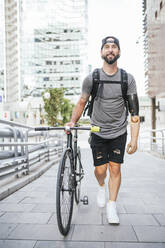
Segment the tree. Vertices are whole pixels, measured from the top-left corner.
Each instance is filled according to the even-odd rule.
[[[63,100],[63,104],[61,106],[61,112],[62,120],[62,124],[64,124],[70,121],[72,113],[72,112],[74,105],[75,104],[72,104],[69,100],[64,98]]]
[[[74,106],[69,100],[64,98],[64,88],[51,88],[47,90],[42,94],[42,95],[44,103],[44,109],[46,113],[45,117],[48,123],[48,125],[54,126],[58,124],[60,124],[62,125],[69,121],[71,117],[72,111]],[[60,117],[62,117],[62,120],[60,120]]]
[[[56,125],[58,121],[58,116],[61,108],[62,102],[63,104],[64,93],[64,89],[62,88],[53,88],[46,90],[46,92],[42,94],[43,99],[44,103],[44,109],[46,113],[46,115],[45,116],[48,123],[48,125],[54,126]]]

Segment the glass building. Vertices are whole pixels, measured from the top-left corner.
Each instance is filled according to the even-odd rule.
[[[5,59],[4,63],[5,67],[4,74],[4,80],[5,98],[5,102],[10,104],[16,102],[20,100],[20,52],[19,47],[20,39],[19,41],[20,33],[20,15],[19,17],[20,12],[20,8],[19,1],[13,0],[6,0],[4,1],[3,1],[5,13],[4,14],[4,29],[3,27],[4,33],[3,31],[4,37],[4,45]]]
[[[0,63],[0,103],[2,100],[2,98],[4,94],[4,31],[3,33],[4,27],[4,8],[3,1],[0,1],[0,29],[1,33],[0,38],[0,52],[1,56]]]
[[[58,0],[54,1],[50,0],[33,1],[33,10],[29,7],[32,1],[23,1],[22,6],[22,42],[21,51],[22,57],[21,70],[22,74],[21,78],[22,86],[22,96],[28,96],[29,94],[35,96],[40,96],[42,90],[51,87],[65,87],[67,90],[66,94],[70,95],[75,94],[79,94],[83,78],[88,73],[87,54],[87,25],[88,21],[87,14],[87,0]],[[31,22],[34,17],[34,24],[31,29],[28,29]]]

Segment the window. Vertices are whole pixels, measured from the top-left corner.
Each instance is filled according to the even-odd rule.
[[[41,42],[41,40],[37,38],[35,38],[35,42]]]
[[[155,11],[155,19],[157,19],[158,13],[159,12]]]
[[[46,61],[46,65],[52,65],[52,61]]]
[[[44,77],[43,80],[45,81],[49,81],[49,77]]]

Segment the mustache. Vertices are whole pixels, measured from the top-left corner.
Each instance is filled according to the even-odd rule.
[[[108,53],[106,56],[112,55],[115,56],[115,54],[111,52],[112,53]]]

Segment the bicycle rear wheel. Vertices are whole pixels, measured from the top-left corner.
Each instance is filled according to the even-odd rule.
[[[80,147],[78,147],[77,154],[77,159],[75,171],[76,182],[75,195],[75,200],[78,205],[80,201],[81,185],[81,181],[83,177],[83,170],[81,162],[81,154]]]
[[[71,153],[70,149],[66,149],[64,153],[60,162],[57,178],[56,197],[56,205],[57,221],[59,229],[62,235],[66,236],[70,229],[71,220],[73,211],[74,191],[74,181],[72,153]]]

